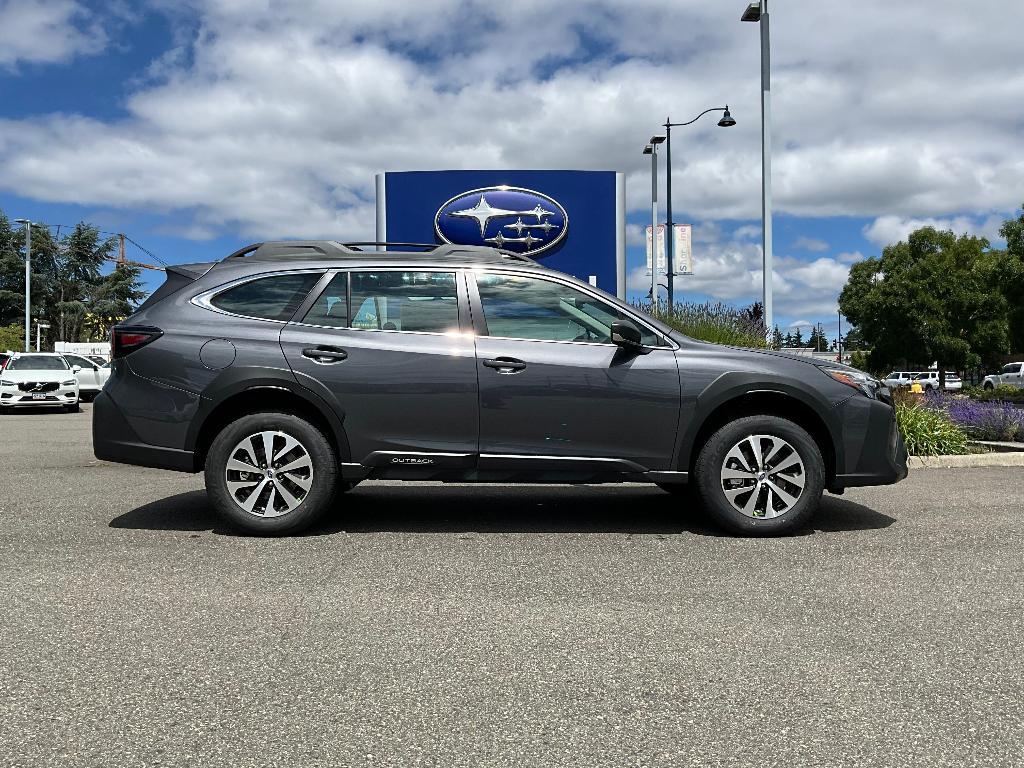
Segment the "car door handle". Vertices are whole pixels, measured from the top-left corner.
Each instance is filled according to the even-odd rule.
[[[302,350],[302,355],[310,359],[319,364],[331,364],[343,361],[348,357],[346,350],[335,347],[328,347],[307,348]]]
[[[512,358],[497,358],[493,359],[486,359],[481,362],[486,367],[494,369],[501,373],[514,373],[522,370],[526,368],[527,364],[520,360]]]

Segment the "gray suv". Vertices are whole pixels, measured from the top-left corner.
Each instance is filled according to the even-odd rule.
[[[722,527],[744,535],[782,534],[804,525],[817,508],[823,490],[898,482],[907,475],[906,455],[885,385],[853,368],[769,352],[696,342],[605,292],[515,254],[478,246],[392,244],[387,251],[362,251],[360,243],[297,241],[254,244],[216,263],[169,267],[166,281],[133,315],[112,330],[112,375],[93,407],[94,452],[99,459],[188,472],[204,471],[210,501],[234,526],[259,534],[292,533],[308,527],[331,507],[336,496],[366,478],[511,483],[649,482],[684,498],[689,487]]]

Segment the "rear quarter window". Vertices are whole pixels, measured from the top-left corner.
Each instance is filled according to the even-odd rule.
[[[268,320],[287,321],[320,277],[322,273],[293,273],[258,278],[217,293],[209,302],[211,306],[231,314]]]

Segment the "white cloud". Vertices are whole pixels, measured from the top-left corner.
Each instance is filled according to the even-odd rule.
[[[802,236],[795,240],[792,247],[797,250],[803,250],[815,252],[821,252],[829,250],[829,244],[825,240]]]
[[[676,277],[675,292],[681,301],[700,293],[735,304],[744,305],[760,300],[762,291],[762,251],[760,245],[737,238],[734,232],[732,238],[718,242],[709,242],[694,250],[694,275]],[[847,281],[850,261],[841,258],[821,257],[810,262],[789,256],[776,254],[773,273],[774,310],[776,318],[803,316],[830,318],[837,312],[837,296]],[[628,285],[631,290],[647,294],[650,288],[650,277],[643,268],[636,268],[629,274]]]
[[[880,247],[904,241],[910,233],[922,227],[930,226],[940,230],[952,230],[956,235],[968,234],[986,237],[991,242],[996,243],[1002,241],[998,231],[1004,220],[1002,216],[993,215],[986,217],[958,216],[950,218],[923,217],[921,218],[888,215],[879,217],[864,228],[863,233],[866,239]]]
[[[77,55],[95,53],[103,49],[107,42],[107,35],[84,6],[74,0],[0,0],[0,67],[12,67],[20,62],[35,63],[48,63],[65,61]]]

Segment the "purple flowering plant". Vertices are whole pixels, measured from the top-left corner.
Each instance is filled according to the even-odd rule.
[[[974,439],[1001,441],[1017,441],[1024,442],[1024,409],[1017,407],[1012,403],[996,401],[980,402],[939,392],[930,392],[925,395],[924,403],[927,407],[944,413]]]

